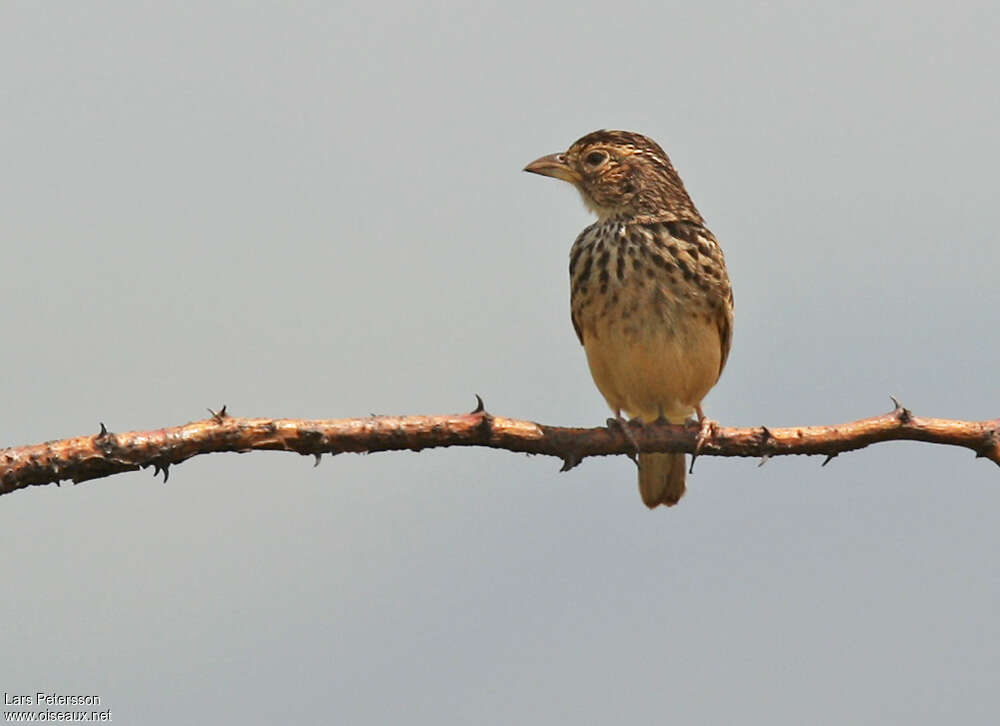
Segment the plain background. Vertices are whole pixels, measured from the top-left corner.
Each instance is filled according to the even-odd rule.
[[[590,218],[569,186],[520,172],[525,163],[600,127],[641,130],[664,145],[726,252],[737,300],[733,355],[706,411],[727,425],[831,424],[889,410],[891,393],[918,414],[979,420],[999,416],[997,323],[1000,12],[994,2],[758,3],[129,3],[4,3],[0,8],[3,387],[0,441],[10,446],[96,432],[100,420],[117,432],[186,423],[225,403],[236,416],[330,417],[469,411],[478,392],[494,413],[564,425],[601,425],[607,415],[568,321],[567,250]],[[556,460],[473,448],[313,459],[273,453],[203,456],[174,469],[166,486],[148,471],[77,485],[26,489],[0,500],[2,690],[99,695],[118,723],[606,723],[881,724],[994,723],[1000,709],[999,469],[965,450],[895,442],[840,457],[821,470],[820,458],[700,459],[681,507],[649,513],[638,499],[633,464],[621,457],[591,460],[563,475]]]

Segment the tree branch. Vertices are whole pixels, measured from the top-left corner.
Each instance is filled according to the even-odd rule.
[[[558,457],[563,461],[562,471],[575,467],[584,457],[634,453],[634,446],[620,427],[582,429],[550,426],[488,414],[480,401],[472,413],[430,416],[375,416],[359,419],[310,420],[231,417],[224,408],[207,419],[153,431],[112,433],[102,424],[98,434],[0,450],[0,495],[31,486],[70,480],[75,483],[148,467],[169,477],[169,468],[197,455],[225,451],[280,450],[315,456],[317,466],[323,454],[409,450],[453,446],[479,446]],[[764,461],[773,456],[800,454],[826,456],[823,466],[840,453],[891,440],[910,440],[964,447],[1000,465],[1000,419],[977,422],[917,417],[897,403],[890,413],[838,425],[783,428],[756,427],[752,428],[714,427],[698,455],[760,457]],[[642,451],[694,451],[699,427],[663,424],[640,425],[634,422],[627,425]]]

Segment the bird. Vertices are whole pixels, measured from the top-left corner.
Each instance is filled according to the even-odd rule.
[[[594,382],[615,416],[607,425],[617,424],[635,446],[622,412],[639,425],[665,421],[681,425],[696,415],[699,425],[696,453],[717,425],[703,414],[702,400],[720,377],[730,350],[733,332],[733,294],[722,249],[695,206],[667,154],[655,141],[639,133],[619,130],[598,130],[579,138],[564,152],[546,155],[528,164],[523,170],[569,182],[580,192],[584,203],[598,218],[580,233],[570,251],[571,321],[584,350]],[[648,508],[676,505],[685,492],[685,453],[638,453],[638,479],[641,498]]]

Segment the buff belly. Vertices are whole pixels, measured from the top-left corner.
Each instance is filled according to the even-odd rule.
[[[583,328],[583,341],[590,370],[596,385],[612,409],[648,422],[662,415],[674,423],[680,423],[693,414],[694,410],[718,379],[721,359],[721,352],[717,327],[701,316],[686,317],[660,314],[651,318],[623,321],[612,313],[593,317]]]

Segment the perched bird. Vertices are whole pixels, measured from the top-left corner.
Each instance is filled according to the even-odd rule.
[[[733,296],[721,248],[701,217],[665,152],[653,140],[631,131],[598,130],[577,140],[567,151],[538,158],[524,170],[570,182],[579,190],[587,207],[597,214],[598,221],[583,230],[572,247],[570,256],[571,314],[574,329],[585,350],[592,377],[626,434],[622,412],[644,423],[665,420],[678,425],[695,413],[700,423],[699,442],[704,441],[713,425],[704,415],[700,403],[719,378],[730,350],[733,320]],[[675,505],[685,492],[685,459],[683,453],[639,453],[639,491],[646,506]]]

